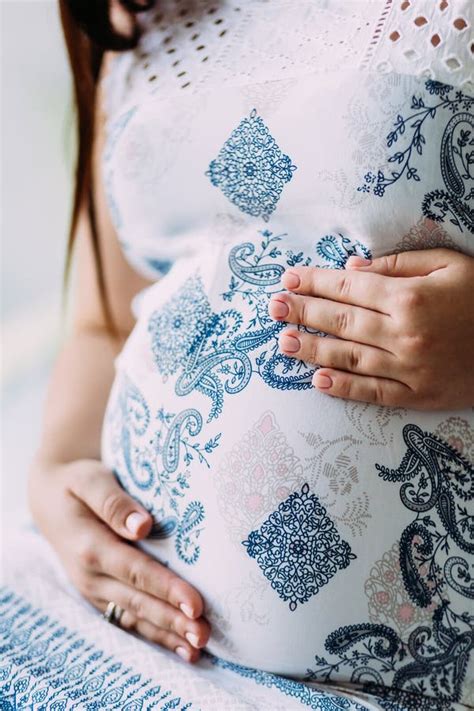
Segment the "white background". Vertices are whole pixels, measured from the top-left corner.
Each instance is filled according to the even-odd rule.
[[[1,0],[1,128],[1,305],[2,343],[1,383],[2,387],[1,456],[2,479],[1,500],[3,526],[18,523],[26,517],[25,486],[28,467],[38,441],[42,406],[47,376],[60,339],[61,327],[61,286],[70,202],[73,141],[71,98],[68,67],[59,23],[57,3],[52,0]]]

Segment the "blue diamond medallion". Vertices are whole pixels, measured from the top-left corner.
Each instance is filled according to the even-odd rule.
[[[267,221],[276,207],[285,184],[291,180],[296,169],[290,158],[281,151],[265,124],[254,109],[248,118],[244,118],[233,132],[220,151],[216,159],[212,161],[206,174],[213,185],[220,188],[225,196],[242,211],[252,216],[261,217]]]
[[[346,542],[342,540],[337,530],[318,498],[309,492],[309,484],[304,484],[301,490],[290,495],[264,522],[259,529],[251,532],[247,540],[242,542],[246,547],[248,555],[255,559],[273,588],[284,601],[289,601],[290,610],[295,611],[298,603],[304,603],[319,592],[340,569],[347,568],[355,556]]]

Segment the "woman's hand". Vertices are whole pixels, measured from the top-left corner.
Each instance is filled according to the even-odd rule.
[[[35,470],[30,481],[30,504],[35,520],[58,554],[71,580],[85,598],[103,613],[109,601],[113,601],[124,610],[120,623],[121,628],[135,631],[144,637],[175,652],[186,661],[193,662],[199,658],[199,649],[207,643],[210,632],[209,624],[202,616],[204,603],[196,590],[165,567],[129,543],[146,537],[152,525],[151,515],[122,490],[112,473],[96,460],[82,460],[68,464]]]
[[[269,309],[272,318],[306,326],[339,338],[334,339],[303,332],[290,328],[280,335],[280,349],[285,354],[322,367],[314,374],[313,383],[320,391],[346,399],[425,410],[461,409],[474,404],[474,370],[472,363],[474,344],[474,258],[446,249],[399,253],[371,261],[356,257],[349,259],[345,271],[305,267],[292,268],[283,274],[282,283],[291,293],[279,293],[272,298]]]

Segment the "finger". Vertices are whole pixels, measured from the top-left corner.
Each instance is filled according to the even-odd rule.
[[[198,620],[190,620],[183,612],[167,603],[139,590],[134,589],[122,583],[107,576],[100,576],[95,580],[96,593],[101,599],[114,602],[138,619],[147,621],[157,627],[169,632],[172,632],[181,638],[186,640],[190,645],[197,649],[204,647],[208,642],[210,634],[210,625],[203,617]]]
[[[431,249],[427,250],[423,250],[403,252],[385,256],[372,260],[371,264],[367,265],[361,263],[358,257],[350,257],[346,264],[346,269],[354,273],[369,273],[374,275],[384,275],[394,277],[403,277],[426,276],[434,271],[447,267],[452,259],[456,252],[444,249]]]
[[[203,613],[203,602],[201,597],[195,589],[185,581],[180,578],[168,568],[133,546],[116,541],[114,545],[105,546],[100,554],[100,568],[102,572],[125,583],[134,589],[144,592],[168,603],[176,608],[181,609],[184,614],[191,619],[198,619]]]
[[[398,373],[398,362],[394,355],[387,351],[355,342],[338,339],[321,337],[295,330],[287,330],[280,335],[279,342],[280,350],[286,355],[297,358],[305,362],[325,367],[338,369],[358,374],[388,377],[395,378]]]
[[[137,620],[136,626],[136,630],[139,634],[152,642],[169,650],[177,654],[184,661],[188,663],[196,663],[200,657],[200,651],[192,646],[182,638],[171,632],[155,627],[145,620]]]
[[[393,284],[389,278],[375,274],[369,274],[357,271],[351,271],[306,267],[297,267],[286,271],[281,278],[283,287],[295,293],[321,297],[338,302],[356,305],[383,313],[388,313],[389,309],[388,305],[393,289]]]
[[[279,293],[272,296],[269,306],[269,315],[276,320],[285,321],[294,324],[300,324],[344,339],[377,346],[389,341],[393,336],[393,327],[390,317],[361,307],[352,306],[314,297],[309,297],[288,293]]]
[[[72,494],[82,501],[106,524],[119,535],[131,540],[136,540],[146,537],[150,530],[153,522],[150,514],[122,489],[111,471],[97,462],[96,465],[89,468],[83,466],[70,477],[71,481],[69,488]]]
[[[402,407],[409,407],[412,402],[412,391],[408,386],[397,381],[384,378],[362,376],[340,371],[321,368],[313,375],[313,384],[318,390],[339,398],[376,404],[385,406]]]
[[[142,637],[153,643],[163,647],[177,654],[185,661],[192,663],[198,660],[201,652],[180,636],[161,628],[146,620],[140,619],[125,609],[120,619],[119,628],[129,632],[136,632]],[[98,598],[93,601],[94,605],[102,614],[108,606],[108,601],[104,599]]]

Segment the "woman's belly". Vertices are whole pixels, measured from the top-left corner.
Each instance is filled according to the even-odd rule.
[[[311,387],[312,366],[279,355],[277,341],[281,326],[267,317],[269,295],[280,289],[281,272],[293,263],[343,268],[347,255],[370,253],[369,247],[335,233],[299,249],[285,237],[265,231],[204,250],[200,259],[180,262],[169,275],[142,295],[138,323],[117,363],[117,374],[104,423],[103,455],[126,489],[153,513],[156,524],[144,547],[202,592],[213,631],[208,650],[237,663],[300,677],[312,670],[315,679],[409,685],[420,676],[439,673],[433,657],[441,654],[454,667],[452,683],[460,684],[468,661],[459,662],[460,649],[472,648],[472,631],[462,616],[469,608],[469,583],[465,575],[469,549],[466,503],[472,495],[473,413],[422,413],[341,401],[321,394]],[[414,641],[428,628],[435,649],[422,672]],[[458,632],[440,636],[439,626],[457,619]]]

